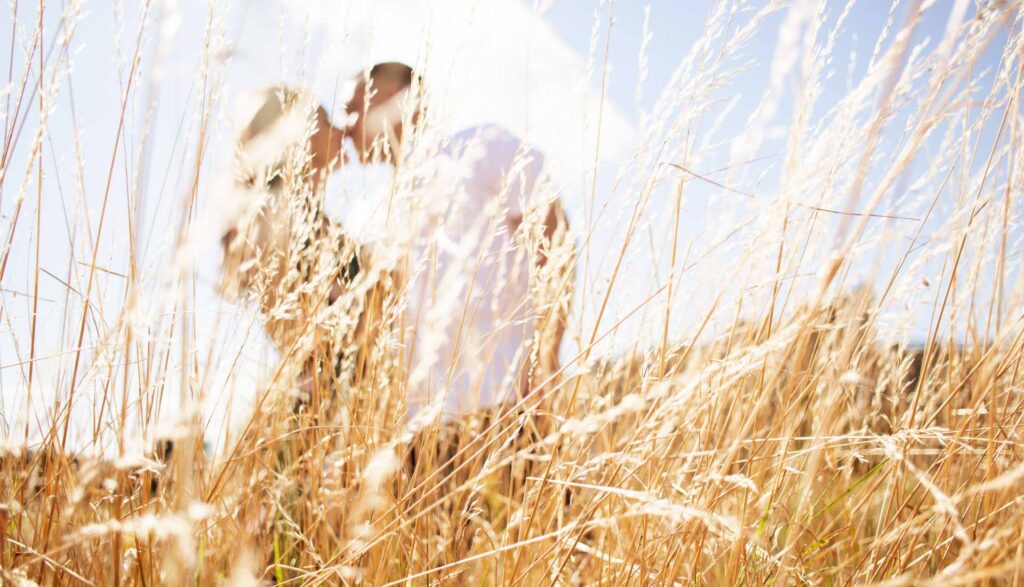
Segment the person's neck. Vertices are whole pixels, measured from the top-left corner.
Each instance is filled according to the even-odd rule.
[[[402,131],[399,125],[388,127],[387,147],[386,151],[382,154],[396,171],[401,163],[404,152],[403,151]]]

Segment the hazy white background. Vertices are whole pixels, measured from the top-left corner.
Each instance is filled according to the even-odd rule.
[[[63,283],[82,290],[112,158],[116,160],[97,264],[108,270],[97,277],[88,340],[95,344],[121,314],[128,266],[129,186],[139,202],[141,271],[147,292],[166,295],[176,232],[193,177],[198,177],[197,219],[177,268],[195,268],[199,277],[186,310],[196,314],[197,362],[219,366],[203,375],[211,421],[217,421],[229,399],[241,410],[274,360],[251,310],[219,300],[213,288],[220,259],[216,244],[217,182],[226,174],[231,148],[232,106],[244,92],[280,82],[310,87],[332,111],[342,105],[351,75],[382,59],[416,64],[443,105],[440,123],[452,131],[483,122],[498,122],[543,150],[561,186],[575,227],[591,238],[581,271],[574,334],[589,338],[645,172],[634,164],[657,103],[671,98],[673,74],[700,36],[711,2],[669,0],[622,2],[475,0],[250,1],[233,3],[153,0],[147,17],[137,88],[128,104],[124,140],[114,150],[114,137],[145,2],[86,2],[73,42],[74,64],[55,99],[43,155],[42,230],[36,235],[32,220],[20,223],[3,287],[4,323],[0,325],[1,426],[24,418],[25,369],[36,237],[41,240],[41,265],[55,275],[42,278],[37,356],[56,356],[38,362],[37,398],[44,402],[64,381],[82,302]],[[759,161],[743,164],[744,189],[770,201],[777,178],[796,73],[774,52],[786,50],[787,8],[767,15],[761,30],[746,44],[728,87],[708,89],[719,94],[722,108],[703,126],[701,172],[717,169],[745,150]],[[653,186],[650,203],[612,289],[601,332],[618,322],[664,284],[676,181],[667,174]],[[815,116],[822,116],[861,76],[888,17],[900,23],[903,7],[885,2],[860,1],[843,26]],[[679,278],[670,333],[674,340],[685,341],[695,333],[698,321],[723,286],[764,287],[732,251]],[[701,182],[691,182],[683,208],[679,247],[694,259],[708,249],[711,239],[756,210]],[[348,168],[331,181],[330,213],[365,238],[387,233],[374,218],[390,170]],[[665,304],[655,299],[601,342],[596,356],[658,343]],[[36,191],[23,148],[13,156],[0,198],[4,235],[19,187],[25,186],[26,218],[35,219]],[[969,2],[937,2],[916,31],[920,41],[938,38]],[[217,104],[203,159],[197,159],[198,103],[211,84]],[[27,48],[37,16],[35,7],[20,3],[14,45]],[[756,142],[742,132],[771,88],[774,93]],[[154,296],[139,312],[141,325],[166,320],[167,306]],[[884,334],[895,340],[920,339],[927,312],[918,321]],[[892,261],[883,255],[859,269],[849,282],[872,284],[873,268]],[[96,394],[102,389],[104,371],[86,360],[85,380]],[[11,43],[12,9],[0,11],[0,47]],[[902,300],[912,314],[931,300],[926,288]],[[738,3],[737,23],[748,21],[765,3]],[[62,6],[49,3],[42,19],[50,28],[57,22]],[[916,228],[896,224],[883,229],[896,241]],[[214,63],[202,63],[203,42],[212,37]],[[12,89],[22,71],[24,50],[16,52]],[[997,43],[982,65],[993,66],[1002,47]],[[827,16],[834,23],[843,6],[838,3]],[[203,75],[216,69],[227,73],[215,79]],[[575,339],[566,348],[567,357],[577,353]],[[31,133],[37,114],[25,125]]]

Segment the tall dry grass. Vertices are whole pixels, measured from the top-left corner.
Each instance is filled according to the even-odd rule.
[[[207,184],[199,181],[221,96],[223,27],[211,16],[194,115],[195,130],[170,240],[176,244],[161,264],[146,263],[131,239],[123,289],[99,287],[108,209],[123,205],[136,223],[142,181],[130,181],[116,194],[120,147],[111,153],[104,191],[79,202],[73,257],[63,276],[68,292],[60,325],[39,321],[40,250],[56,236],[41,221],[42,201],[58,190],[43,173],[48,119],[63,108],[54,98],[68,84],[78,4],[44,5],[61,15],[54,30],[26,28],[11,46],[12,80],[5,102],[2,174],[2,318],[10,332],[3,391],[23,412],[4,414],[0,485],[0,578],[11,584],[559,584],[1021,584],[1024,562],[1022,357],[1020,152],[1021,31],[1020,2],[982,2],[931,44],[913,43],[924,11],[944,8],[915,1],[893,11],[864,75],[824,114],[816,114],[836,40],[850,11],[871,7],[807,2],[753,8],[743,1],[714,3],[701,36],[640,126],[641,143],[609,195],[592,190],[574,218],[579,258],[588,258],[602,205],[614,198],[624,235],[603,262],[604,281],[581,262],[575,305],[590,308],[591,320],[573,323],[560,374],[532,382],[537,391],[514,406],[445,423],[405,417],[410,376],[400,348],[402,291],[392,291],[370,336],[353,336],[362,292],[389,285],[385,271],[363,271],[340,307],[323,304],[333,250],[285,245],[255,268],[243,305],[297,323],[241,425],[227,430],[211,452],[202,401],[221,392],[213,373],[237,360],[201,345],[191,307],[197,285],[192,239]],[[766,95],[731,140],[723,172],[707,172],[724,119],[720,99],[745,67],[750,38],[776,15],[781,22]],[[654,229],[670,236],[652,242],[664,273],[638,306],[618,309],[613,295]],[[285,237],[313,233],[308,205],[319,206],[298,150],[286,182],[295,198],[282,202],[273,217],[292,219]],[[775,185],[747,173],[783,103],[793,105]],[[724,202],[700,239],[680,237],[689,192],[702,188]],[[137,69],[149,28],[132,31],[121,112],[158,82]],[[64,363],[41,390],[36,341],[43,329],[62,327]],[[636,312],[656,341],[606,355],[595,348]],[[340,344],[350,361],[315,378],[299,409],[293,393],[312,356],[331,364]],[[395,193],[431,185],[427,156],[395,174]],[[924,343],[906,344],[916,310],[898,308],[928,295]],[[552,277],[537,280],[538,297],[557,303],[569,288]],[[973,67],[994,47],[1002,49],[993,75],[983,78]],[[121,124],[115,132],[136,154],[148,148],[146,134],[127,136]],[[23,259],[24,277],[7,273],[11,256]],[[680,328],[677,314],[689,304],[700,310]],[[854,287],[865,266],[872,286]],[[327,269],[289,274],[302,263]],[[662,201],[652,196],[666,185],[672,197]]]

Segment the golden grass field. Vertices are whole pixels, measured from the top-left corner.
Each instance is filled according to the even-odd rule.
[[[821,3],[803,23],[817,43],[778,41],[800,73],[778,183],[749,220],[721,217],[731,256],[717,257],[716,241],[666,238],[654,247],[666,271],[641,306],[650,340],[603,353],[592,350],[633,308],[613,308],[633,247],[648,248],[645,215],[656,214],[678,230],[685,190],[747,191],[749,176],[702,173],[700,132],[709,128],[717,91],[729,95],[729,60],[775,7],[739,11],[747,2],[715,2],[702,37],[643,129],[638,153],[626,164],[640,179],[615,188],[626,231],[603,262],[607,279],[593,278],[583,266],[592,229],[585,212],[572,213],[577,251],[560,260],[580,273],[573,302],[598,318],[571,321],[560,372],[542,381],[517,405],[456,420],[410,426],[404,404],[408,381],[397,345],[402,285],[386,270],[368,272],[343,305],[349,315],[372,312],[371,324],[322,320],[317,273],[278,275],[264,267],[249,285],[262,293],[229,302],[267,316],[288,320],[292,330],[242,420],[225,429],[211,451],[200,400],[220,394],[214,371],[242,369],[194,335],[201,316],[189,312],[199,282],[194,268],[178,262],[210,188],[199,174],[221,105],[219,61],[211,58],[199,73],[187,160],[178,189],[166,263],[144,263],[130,244],[123,289],[105,288],[97,259],[107,207],[137,206],[139,188],[111,189],[110,176],[123,172],[115,151],[104,191],[79,201],[77,255],[62,271],[70,291],[64,317],[37,323],[41,248],[57,230],[41,222],[40,202],[58,189],[41,170],[52,146],[40,118],[68,107],[47,91],[73,77],[75,3],[46,4],[62,17],[47,31],[24,2],[19,50],[11,40],[11,63],[24,63],[5,97],[0,276],[6,290],[25,290],[27,298],[4,293],[4,365],[15,363],[1,391],[19,407],[38,401],[34,418],[3,413],[0,452],[0,583],[7,585],[336,585],[1024,585],[1024,291],[1021,280],[1022,54],[1024,35],[1019,1],[981,2],[956,30],[923,46],[910,42],[919,10],[947,10],[911,1],[893,18],[866,75],[818,122],[809,122],[832,46]],[[353,360],[315,381],[307,404],[297,410],[292,390],[309,357],[340,345]],[[64,356],[51,394],[39,390],[36,338],[61,327]],[[892,334],[908,329],[912,312],[897,307],[914,290],[930,316],[919,342]],[[668,316],[693,289],[712,293],[682,329]],[[288,189],[305,205],[318,200],[303,176],[303,153],[297,151]],[[121,108],[154,81],[131,59]],[[974,66],[989,49],[999,52],[994,76],[976,83]],[[535,284],[555,305],[573,289],[554,278]],[[156,433],[168,402],[178,408],[176,425],[166,437]],[[283,247],[278,267],[294,267],[309,250]],[[662,208],[649,209],[655,183],[673,193]],[[224,40],[211,24],[203,54],[213,54]],[[128,54],[151,33],[123,30]],[[158,305],[160,318],[144,325],[139,306]],[[848,276],[865,264],[873,268],[868,286]],[[93,418],[76,417],[75,401],[89,403]],[[144,149],[145,138],[125,136],[128,150]],[[879,248],[893,255],[890,263],[871,264]],[[131,452],[131,437],[146,438],[145,451]]]

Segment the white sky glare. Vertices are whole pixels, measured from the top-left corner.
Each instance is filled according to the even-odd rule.
[[[424,0],[355,0],[339,4],[325,0],[304,0],[287,4],[293,25],[306,26],[326,40],[326,48],[316,76],[323,83],[346,78],[378,62],[397,61],[412,65],[422,74],[434,98],[434,107],[440,106],[439,121],[455,131],[482,123],[497,123],[543,150],[553,171],[565,182],[576,181],[597,156],[603,160],[626,154],[635,139],[635,130],[627,117],[613,100],[604,100],[600,152],[595,151],[598,113],[601,109],[600,78],[593,76],[589,56],[571,48],[544,16],[542,7],[532,7],[523,2],[502,0],[447,0],[441,3]]]

